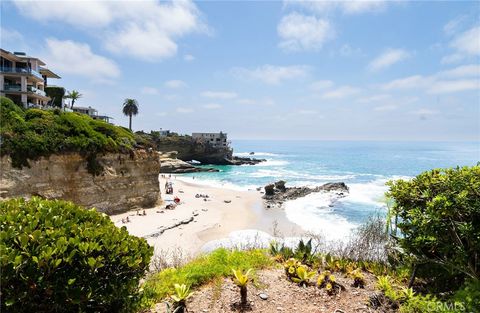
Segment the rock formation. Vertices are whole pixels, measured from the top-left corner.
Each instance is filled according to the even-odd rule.
[[[88,208],[95,207],[100,211],[109,214],[118,213],[136,208],[146,208],[155,206],[160,200],[158,176],[160,169],[160,162],[158,153],[153,151],[137,150],[131,154],[109,153],[97,156],[97,160],[103,168],[103,172],[97,176],[90,174],[87,169],[87,162],[84,157],[77,153],[69,153],[44,157],[37,160],[29,160],[30,167],[21,169],[13,168],[10,157],[5,155],[0,159],[1,171],[0,198],[39,196],[47,198],[53,198],[69,200]]]
[[[160,157],[161,166],[160,173],[167,173],[178,174],[185,173],[206,172],[218,172],[217,169],[201,167],[197,167],[186,162],[176,158],[177,151],[173,151],[171,152],[162,154]]]
[[[265,193],[263,197],[267,203],[267,207],[274,205],[281,205],[284,201],[297,199],[305,196],[312,193],[325,191],[326,192],[334,192],[339,198],[345,196],[348,192],[348,188],[346,184],[342,182],[328,183],[314,188],[304,187],[285,187],[285,181],[278,181],[274,183],[269,184],[264,187]]]
[[[244,157],[233,156],[232,158],[224,160],[224,165],[254,165],[267,161],[264,159],[256,159],[252,158]]]

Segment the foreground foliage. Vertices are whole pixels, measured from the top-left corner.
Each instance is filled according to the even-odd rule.
[[[480,280],[480,165],[475,166],[441,170],[427,171],[408,181],[400,180],[389,183],[390,189],[388,195],[393,198],[394,203],[391,209],[393,214],[398,221],[396,225],[402,234],[396,238],[400,246],[402,260],[411,262],[419,267],[418,273],[419,277],[434,278],[451,289],[457,284],[461,284],[465,278]]]
[[[1,312],[112,312],[129,311],[138,296],[139,280],[145,275],[153,250],[145,240],[129,235],[125,228],[117,228],[108,217],[93,210],[87,210],[70,202],[43,200],[35,197],[30,200],[18,199],[0,202],[0,227],[1,231],[0,252],[2,297]]]
[[[133,134],[124,128],[112,125],[100,120],[95,120],[84,114],[68,112],[64,112],[59,109],[51,111],[36,109],[24,110],[7,98],[0,96],[0,134],[1,138],[0,147],[1,155],[10,155],[14,167],[28,166],[28,159],[36,159],[40,157],[62,152],[79,152],[87,157],[90,172],[95,173],[95,157],[97,153],[110,152],[130,152],[135,142]]]
[[[220,277],[229,277],[232,273],[232,268],[243,271],[250,269],[250,268],[257,269],[265,268],[273,264],[272,260],[262,250],[237,251],[239,250],[231,251],[224,249],[218,249],[208,254],[200,257],[179,268],[169,268],[155,274],[148,278],[143,286],[144,292],[144,296],[142,300],[142,306],[148,307],[164,298],[168,295],[174,293],[174,284],[184,284],[192,287],[196,287]]]

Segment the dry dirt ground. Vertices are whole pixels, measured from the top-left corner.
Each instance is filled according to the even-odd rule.
[[[314,286],[306,287],[300,287],[287,279],[283,269],[271,269],[257,272],[255,282],[248,287],[248,299],[250,303],[250,307],[246,309],[239,309],[238,304],[240,295],[238,287],[227,277],[197,289],[187,303],[189,313],[251,312],[277,313],[293,312],[318,313],[322,312],[335,313],[351,313],[376,312],[366,305],[370,296],[375,293],[374,288],[376,279],[368,273],[364,273],[367,284],[364,289],[351,287],[353,280],[340,273],[334,273],[337,282],[343,285],[347,289],[334,296],[329,296],[325,291]],[[150,312],[165,313],[165,304],[160,303]],[[261,293],[268,295],[268,299],[264,300],[259,297]]]

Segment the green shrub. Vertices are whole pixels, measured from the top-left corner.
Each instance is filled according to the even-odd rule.
[[[477,280],[480,278],[480,184],[480,165],[477,166],[428,171],[421,174],[409,181],[401,180],[388,183],[390,187],[388,195],[394,199],[394,203],[391,209],[398,220],[398,227],[403,235],[397,238],[405,256],[418,264],[428,264],[422,267],[430,272],[424,277],[443,277],[449,280],[446,286],[450,290],[455,290],[465,277]],[[461,280],[454,281],[455,276]],[[436,269],[436,273],[431,272]]]
[[[256,269],[264,268],[272,265],[273,263],[265,252],[261,250],[238,251],[238,250],[231,251],[224,249],[218,249],[209,254],[201,256],[196,259],[177,269],[173,268],[166,269],[148,278],[143,286],[144,292],[143,305],[147,307],[159,301],[174,292],[174,284],[184,284],[193,287],[198,286],[219,277],[226,277],[231,275],[233,268],[244,271],[251,268]]]
[[[480,312],[480,281],[476,280],[472,280],[467,282],[460,290],[456,292],[455,297],[454,295],[453,300],[459,303],[465,307],[467,312]]]
[[[35,197],[30,200],[16,199],[0,202],[0,222],[1,236],[0,247],[2,302],[2,312],[113,312],[128,311],[138,297],[139,280],[145,275],[153,250],[145,240],[129,235],[125,227],[117,228],[108,217],[93,210],[87,210],[70,202],[45,200]]]
[[[86,157],[90,157],[94,159],[96,154],[106,152],[130,152],[135,143],[134,136],[131,132],[121,127],[115,126],[99,120],[95,120],[84,114],[65,112],[60,110],[50,111],[35,109],[23,110],[13,103],[9,98],[0,97],[0,134],[1,138],[0,149],[1,155],[9,155],[12,159],[12,166],[20,168],[28,165],[28,160],[63,152],[80,152]],[[91,162],[87,166],[92,174],[98,174],[98,166]]]

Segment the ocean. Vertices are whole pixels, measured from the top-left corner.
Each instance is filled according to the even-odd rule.
[[[387,208],[385,193],[389,188],[384,184],[389,180],[408,179],[426,170],[477,164],[480,160],[480,142],[397,142],[325,141],[279,141],[235,140],[232,144],[235,155],[267,159],[267,161],[256,165],[230,166],[213,166],[221,172],[188,174],[184,176],[195,176],[195,182],[208,185],[241,190],[253,189],[280,180],[285,180],[288,186],[316,186],[329,182],[345,182],[349,188],[349,195],[333,204],[328,194],[320,193],[311,194],[303,198],[285,202],[285,216],[306,231],[320,233],[332,240],[343,238],[359,225],[363,223],[371,216],[376,214],[385,215]]]

